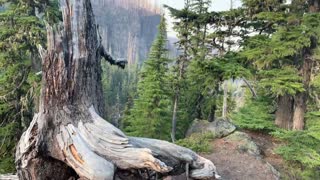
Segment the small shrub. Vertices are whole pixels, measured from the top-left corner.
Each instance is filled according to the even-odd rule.
[[[282,156],[285,160],[291,164],[291,166],[295,165],[296,173],[303,179],[320,179],[320,114],[317,112],[311,112],[306,115],[307,122],[306,123],[306,129],[303,131],[288,131],[282,130],[273,132],[272,134],[286,142],[286,145],[280,147],[275,151]]]
[[[190,137],[183,139],[182,139],[176,142],[176,144],[193,150],[194,151],[200,153],[210,153],[212,150],[210,143],[212,139],[213,141],[214,137],[212,133],[194,133],[196,134],[192,134]]]
[[[260,98],[260,99],[247,102],[246,106],[245,106],[238,111],[231,115],[231,118],[235,124],[237,126],[242,129],[247,129],[257,131],[267,131],[269,132],[275,130],[276,128],[273,121],[275,117],[269,112],[272,110],[272,106],[270,106],[270,102],[263,98]]]

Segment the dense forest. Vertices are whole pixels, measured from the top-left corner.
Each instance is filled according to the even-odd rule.
[[[61,14],[59,11],[59,5],[57,1],[46,0],[37,2],[33,1],[28,2],[22,1],[1,1],[0,28],[0,50],[0,70],[0,90],[1,94],[0,99],[0,115],[1,119],[0,134],[1,141],[0,152],[1,161],[0,162],[0,173],[15,172],[14,157],[13,158],[16,144],[20,137],[23,131],[25,131],[32,119],[33,115],[37,110],[38,104],[38,100],[41,76],[41,64],[40,55],[36,46],[41,45],[45,47],[46,43],[46,34],[45,23],[52,24],[59,22],[61,19]]]
[[[57,0],[0,0],[0,161],[0,174],[16,173],[16,167],[20,166],[18,157],[19,151],[17,144],[23,132],[34,125],[32,121],[34,114],[47,111],[63,125],[63,117],[72,119],[66,112],[80,112],[75,116],[80,119],[85,117],[93,111],[81,112],[87,105],[87,101],[92,103],[98,114],[128,135],[128,140],[123,140],[126,136],[119,130],[108,127],[112,130],[110,141],[120,141],[127,147],[135,146],[127,153],[103,154],[98,147],[89,143],[99,155],[104,156],[120,169],[149,169],[167,175],[178,175],[199,168],[195,165],[188,165],[200,159],[197,155],[161,142],[168,141],[202,154],[216,165],[219,173],[220,157],[209,158],[217,154],[220,140],[229,142],[233,138],[240,142],[248,136],[250,140],[250,147],[239,146],[240,151],[251,153],[256,146],[259,152],[258,157],[272,166],[277,173],[276,179],[320,179],[320,0],[268,0],[264,1],[252,0],[241,0],[242,6],[235,8],[231,6],[229,11],[210,11],[213,4],[212,0],[186,0],[183,10],[167,6],[161,7],[148,1],[119,1],[105,0],[93,1],[93,11],[97,20],[98,28],[90,27],[86,36],[79,33],[82,38],[93,40],[86,52],[88,59],[99,59],[88,65],[97,68],[91,71],[84,69],[89,75],[78,76],[84,80],[71,77],[77,82],[89,88],[79,88],[67,79],[65,83],[68,91],[69,86],[90,95],[98,96],[82,100],[82,95],[75,92],[64,94],[62,89],[64,78],[50,79],[61,72],[72,73],[78,69],[69,72],[67,61],[65,70],[56,62],[70,55],[65,51],[61,51],[58,41],[49,36],[60,29],[58,24],[67,19],[59,7],[62,3]],[[157,169],[149,162],[133,165],[120,158],[130,158],[136,147],[151,149],[153,155],[170,165],[171,161],[165,158],[176,158],[175,151],[191,153],[194,158],[188,162],[184,159],[174,160],[174,173],[164,173],[164,168]],[[177,35],[177,41],[174,48],[169,42],[168,31],[168,22],[161,12],[167,12],[174,21],[173,28]],[[71,101],[76,101],[75,106],[84,102],[86,106],[78,105],[79,110],[50,110],[62,103],[70,104],[59,99],[60,95]],[[163,178],[156,173],[152,176],[148,171],[139,171],[139,179]],[[79,176],[88,177],[77,163],[67,161]],[[85,140],[91,137],[93,143],[101,141],[94,139],[105,131],[99,129],[94,136],[86,136]],[[53,37],[78,35],[66,27],[65,34]],[[116,149],[121,148],[101,142],[104,148]],[[220,175],[227,179],[236,178],[223,171]],[[146,141],[141,137],[165,140],[160,142]],[[49,146],[53,144],[50,138],[56,131],[48,131]],[[101,5],[113,4],[106,11]],[[242,179],[255,179],[259,177],[242,176]],[[98,52],[96,56],[90,54],[94,47]],[[128,63],[124,69],[122,59],[127,59]],[[70,59],[71,64],[77,54],[74,49],[74,54]],[[79,134],[81,134],[82,119],[79,121]],[[65,55],[48,55],[50,51]],[[61,156],[51,152],[50,156],[55,158]],[[191,171],[191,177],[201,178]],[[88,17],[90,23],[91,13],[87,8]],[[74,46],[68,38],[61,38]],[[22,175],[18,172],[19,178],[29,179]],[[98,79],[96,84],[90,81],[94,78]],[[100,80],[103,92],[99,93]],[[171,156],[161,158],[166,152]],[[107,53],[120,60],[113,60]],[[107,60],[99,62],[100,56]],[[99,51],[104,46],[107,50]],[[45,98],[58,99],[49,101]],[[94,44],[102,44],[96,48]],[[157,150],[163,148],[164,153]],[[43,49],[47,49],[45,56]],[[74,120],[67,120],[72,124]],[[183,171],[177,170],[182,167]]]

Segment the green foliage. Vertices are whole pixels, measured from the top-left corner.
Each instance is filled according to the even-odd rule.
[[[251,72],[247,69],[242,66],[240,62],[239,56],[236,55],[236,53],[228,53],[221,57],[217,57],[200,61],[195,60],[191,62],[187,73],[190,86],[189,90],[191,95],[187,96],[194,101],[190,101],[192,107],[192,104],[199,104],[201,107],[200,117],[207,118],[210,112],[214,106],[215,111],[219,109],[222,105],[223,93],[220,87],[225,80],[234,79],[241,77],[250,77]],[[198,101],[200,97],[201,101]]]
[[[1,157],[0,166],[0,174],[3,174],[11,172],[15,172],[15,169],[14,158],[12,158],[12,155],[6,155],[8,156]]]
[[[265,94],[273,96],[282,96],[286,94],[294,95],[299,92],[304,92],[305,90],[302,82],[302,78],[298,75],[298,71],[295,68],[287,66],[280,69],[276,69],[276,68],[269,70],[261,71],[258,75],[260,80],[259,84],[259,88],[260,88],[264,89],[265,93]]]
[[[233,86],[234,81],[226,81],[223,83],[227,83],[227,91],[228,89],[227,98],[227,118],[229,118],[235,110],[237,106],[233,93],[235,92],[235,87]],[[216,113],[216,117],[222,117],[223,105],[223,97],[224,99],[223,89],[222,89],[217,98],[217,103],[216,101],[217,106]]]
[[[44,47],[46,39],[46,32],[44,20],[50,23],[57,22],[53,18],[59,18],[58,2],[55,0],[30,1],[18,0],[13,1],[9,0],[1,0],[0,4],[5,6],[4,11],[0,11],[0,157],[1,161],[0,166],[0,173],[8,173],[14,171],[13,157],[15,149],[15,145],[24,129],[26,129],[32,118],[33,113],[36,108],[34,104],[39,88],[38,83],[40,78],[33,74],[40,70],[35,67],[40,67],[41,63],[36,46],[40,44]],[[40,14],[46,11],[48,16],[43,17],[43,20],[36,17],[35,9],[38,9]],[[49,13],[55,13],[52,17]]]
[[[307,134],[315,139],[320,142],[320,112],[318,111],[314,111],[316,112],[308,112],[306,116],[307,121],[306,126],[306,132]]]
[[[183,139],[177,141],[176,144],[190,149],[196,152],[201,153],[209,153],[212,151],[212,147],[210,143],[214,138],[214,135],[211,133],[194,133],[196,134],[192,134],[190,137]]]
[[[271,112],[273,108],[270,104],[270,100],[266,98],[260,98],[256,100],[251,100],[245,103],[247,104],[243,107],[237,112],[233,113],[231,117],[234,123],[240,128],[244,129],[248,129],[256,131],[268,131],[266,132],[272,131],[276,128],[273,121],[274,117]]]
[[[320,167],[320,156],[319,151],[320,145],[320,141],[310,136],[308,132],[300,131],[285,131],[281,132],[280,131],[273,133],[275,136],[287,141],[288,145],[280,147],[277,151],[283,158],[289,161],[291,161],[299,163],[305,167],[314,169]]]
[[[137,97],[134,101],[134,104],[126,120],[129,125],[126,129],[129,134],[135,136],[140,136],[170,140],[171,104],[171,95],[169,91],[168,72],[168,65],[169,61],[166,46],[167,41],[166,30],[166,23],[164,17],[162,17],[159,27],[159,32],[156,39],[152,45],[148,60],[144,63],[138,84],[138,90]]]
[[[230,79],[234,79],[251,76],[251,71],[243,65],[245,59],[232,51],[233,46],[238,42],[232,38],[230,38],[235,31],[237,18],[244,12],[241,8],[223,12],[210,12],[211,1],[195,0],[185,2],[185,6],[181,11],[173,8],[167,7],[171,11],[171,16],[177,19],[174,28],[178,34],[179,41],[177,42],[181,55],[177,58],[173,73],[173,77],[171,82],[173,82],[173,92],[179,95],[178,110],[178,133],[182,138],[184,133],[194,118],[212,120],[221,114],[221,109],[223,97],[223,93],[220,88],[223,82]],[[232,107],[232,100],[228,97],[229,107]]]
[[[139,69],[137,64],[128,65],[126,69],[121,69],[117,67],[111,65],[106,62],[102,62],[102,67],[103,71],[102,80],[104,96],[105,100],[106,110],[106,119],[111,122],[115,125],[121,127],[125,126],[121,121],[120,117],[125,109],[126,104],[130,104],[132,100],[136,95],[137,88],[138,74]]]
[[[320,102],[318,95],[320,91],[319,78],[317,74],[319,56],[320,28],[320,13],[312,10],[312,1],[299,0],[288,3],[284,1],[272,0],[263,1],[253,0],[243,0],[243,6],[239,9],[216,13],[209,13],[205,3],[198,1],[192,1],[181,11],[169,8],[173,16],[179,20],[175,27],[179,34],[179,46],[183,52],[183,59],[187,60],[183,82],[187,87],[179,89],[182,94],[180,99],[181,111],[179,118],[188,122],[196,117],[204,119],[219,112],[221,97],[221,85],[224,80],[248,77],[256,82],[259,98],[254,100],[249,100],[244,107],[232,115],[234,122],[241,128],[274,133],[278,137],[289,144],[277,151],[288,161],[299,165],[301,170],[305,170],[304,176],[313,179],[318,179],[319,159],[319,117]],[[290,108],[296,106],[297,94],[309,95],[311,100],[307,110],[316,112],[308,113],[306,130],[294,132],[281,130],[274,125],[275,114],[277,105],[275,103],[276,97],[289,94],[293,101],[287,104]],[[231,53],[233,45],[237,44],[234,37],[240,37],[239,53]],[[309,57],[313,59],[312,72],[303,72],[302,70],[308,69]],[[213,26],[215,29],[209,29],[207,25]],[[181,65],[181,57],[176,64]],[[217,54],[212,53],[213,50],[218,50]],[[309,73],[313,79],[309,82]],[[188,143],[193,144],[191,139]]]
[[[307,80],[311,77],[307,77],[314,72],[306,73],[301,73],[302,68],[306,68],[308,64],[306,56],[311,56],[317,59],[320,29],[319,22],[320,12],[315,13],[310,11],[313,4],[305,1],[295,1],[286,4],[282,1],[267,1],[245,0],[243,8],[250,13],[242,16],[252,20],[243,24],[243,27],[247,28],[249,27],[255,29],[257,33],[244,35],[244,40],[241,45],[243,48],[240,54],[247,59],[248,63],[253,63],[257,75],[258,85],[259,89],[263,91],[264,95],[271,96],[275,98],[287,94],[291,95],[294,99],[296,94],[301,93],[310,95],[317,101],[316,85],[315,87]],[[293,106],[292,104],[288,103],[288,106]],[[314,68],[318,66],[314,64]]]
[[[19,136],[16,136],[20,133],[17,131],[18,125],[18,124],[14,122],[12,122],[0,128],[0,160],[1,158],[0,165],[0,174],[12,172],[16,171],[15,170],[14,159],[13,157],[15,144],[18,140]]]
[[[297,175],[305,179],[318,179],[320,176],[319,168],[320,166],[320,128],[320,116],[319,112],[312,112],[307,115],[307,126],[306,130],[302,131],[277,131],[272,134],[286,142],[286,145],[282,146],[277,149],[277,153],[281,155],[282,157],[293,165],[298,166],[295,168],[298,168]]]
[[[269,99],[261,99],[256,100],[252,100],[237,112],[232,115],[233,122],[240,128],[253,130],[256,131],[264,131],[270,133],[281,140],[286,144],[276,149],[276,152],[284,158],[288,163],[288,168],[291,169],[290,175],[296,178],[311,179],[315,179],[319,178],[320,172],[317,170],[320,166],[320,120],[320,112],[311,112],[306,115],[307,121],[306,130],[302,131],[288,131],[280,129],[275,126],[273,122],[274,118],[271,113],[273,108]]]
[[[255,64],[258,69],[271,68],[276,67],[280,67],[284,65],[291,65],[297,63],[291,60],[295,59],[293,57],[301,52],[303,48],[310,47],[311,43],[311,36],[313,35],[310,31],[306,26],[294,26],[292,27],[279,27],[275,33],[273,33],[271,37],[266,35],[257,35],[250,38],[246,40],[244,49],[242,54]],[[303,36],[300,35],[303,34]]]
[[[308,106],[308,110],[314,110],[317,112],[309,112],[306,117],[307,121],[305,131],[286,131],[274,127],[272,121],[274,119],[269,112],[275,112],[266,109],[273,104],[269,102],[262,106],[254,102],[249,103],[236,114],[234,116],[235,122],[241,127],[257,130],[267,130],[288,144],[279,148],[278,153],[285,159],[299,169],[296,171],[302,179],[319,179],[320,156],[319,151],[320,147],[319,134],[319,116],[318,84],[317,75],[310,73],[316,77],[310,83],[308,80],[308,73],[301,73],[303,66],[307,65],[306,56],[310,56],[317,60],[320,28],[319,22],[320,12],[312,12],[313,5],[311,0],[307,3],[303,0],[294,1],[285,4],[284,1],[268,0],[269,1],[243,0],[243,7],[248,13],[242,17],[252,19],[245,23],[243,27],[250,27],[256,30],[258,33],[254,35],[245,35],[241,56],[245,57],[249,63],[252,63],[257,73],[259,92],[266,96],[276,97],[289,94],[295,99],[295,95],[299,93],[304,93],[310,95],[311,102]],[[288,107],[294,105],[288,102]],[[313,68],[318,68],[318,65],[314,65]],[[303,171],[306,173],[298,173]]]

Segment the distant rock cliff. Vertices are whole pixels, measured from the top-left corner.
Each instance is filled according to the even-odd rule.
[[[138,61],[142,61],[146,59],[150,48],[157,33],[157,26],[160,21],[160,14],[161,14],[159,6],[156,2],[156,0],[94,0],[92,2],[94,11],[101,34],[103,38],[103,43],[113,57],[118,58],[124,58],[128,60],[129,64],[133,64]]]

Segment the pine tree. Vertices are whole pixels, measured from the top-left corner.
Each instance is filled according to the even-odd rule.
[[[172,81],[172,85],[174,93],[174,101],[172,123],[172,130],[171,134],[173,142],[176,138],[176,135],[183,137],[185,132],[195,116],[194,108],[196,103],[189,97],[193,97],[199,94],[199,91],[193,89],[192,84],[189,84],[188,75],[189,66],[195,59],[200,59],[199,54],[205,51],[205,42],[209,21],[211,15],[208,11],[211,2],[207,0],[185,0],[185,6],[182,10],[178,10],[171,7],[167,7],[171,14],[171,16],[178,20],[175,24],[174,28],[177,33],[179,40],[177,44],[180,54],[177,58],[173,68]]]
[[[174,93],[173,98],[173,109],[171,131],[171,138],[172,142],[175,142],[177,134],[177,123],[178,119],[182,119],[179,111],[183,108],[181,102],[183,98],[183,91],[187,89],[186,82],[186,70],[188,66],[190,59],[191,36],[191,30],[193,26],[191,21],[193,14],[190,10],[190,1],[186,0],[185,3],[184,9],[179,11],[170,7],[166,7],[171,11],[171,16],[180,20],[174,24],[174,28],[177,33],[179,40],[177,43],[177,47],[180,53],[176,60],[174,65],[171,70],[171,86]],[[183,124],[179,124],[179,127],[190,124],[185,122]],[[185,127],[181,129],[186,129]]]
[[[169,90],[168,77],[168,64],[170,61],[168,58],[168,51],[166,48],[167,43],[166,26],[165,18],[163,16],[160,23],[158,35],[151,48],[148,60],[144,63],[138,84],[137,100],[135,98],[133,107],[130,111],[130,114],[127,118],[130,125],[126,128],[130,135],[139,136],[143,136],[153,138],[166,139],[170,139],[170,127],[171,105],[171,95]]]
[[[188,66],[187,78],[190,85],[190,89],[189,89],[191,97],[193,97],[190,103],[195,105],[195,112],[194,116],[199,119],[203,119],[207,117],[205,117],[204,107],[206,96],[203,92],[204,91],[203,82],[204,79],[200,79],[197,75],[199,67],[199,63],[205,61],[210,50],[207,47],[206,41],[208,34],[208,27],[211,14],[209,12],[209,8],[211,4],[211,1],[205,0],[192,0],[191,3],[191,11],[198,16],[191,22],[194,27],[192,30],[191,43],[191,56],[192,60],[189,67]]]

